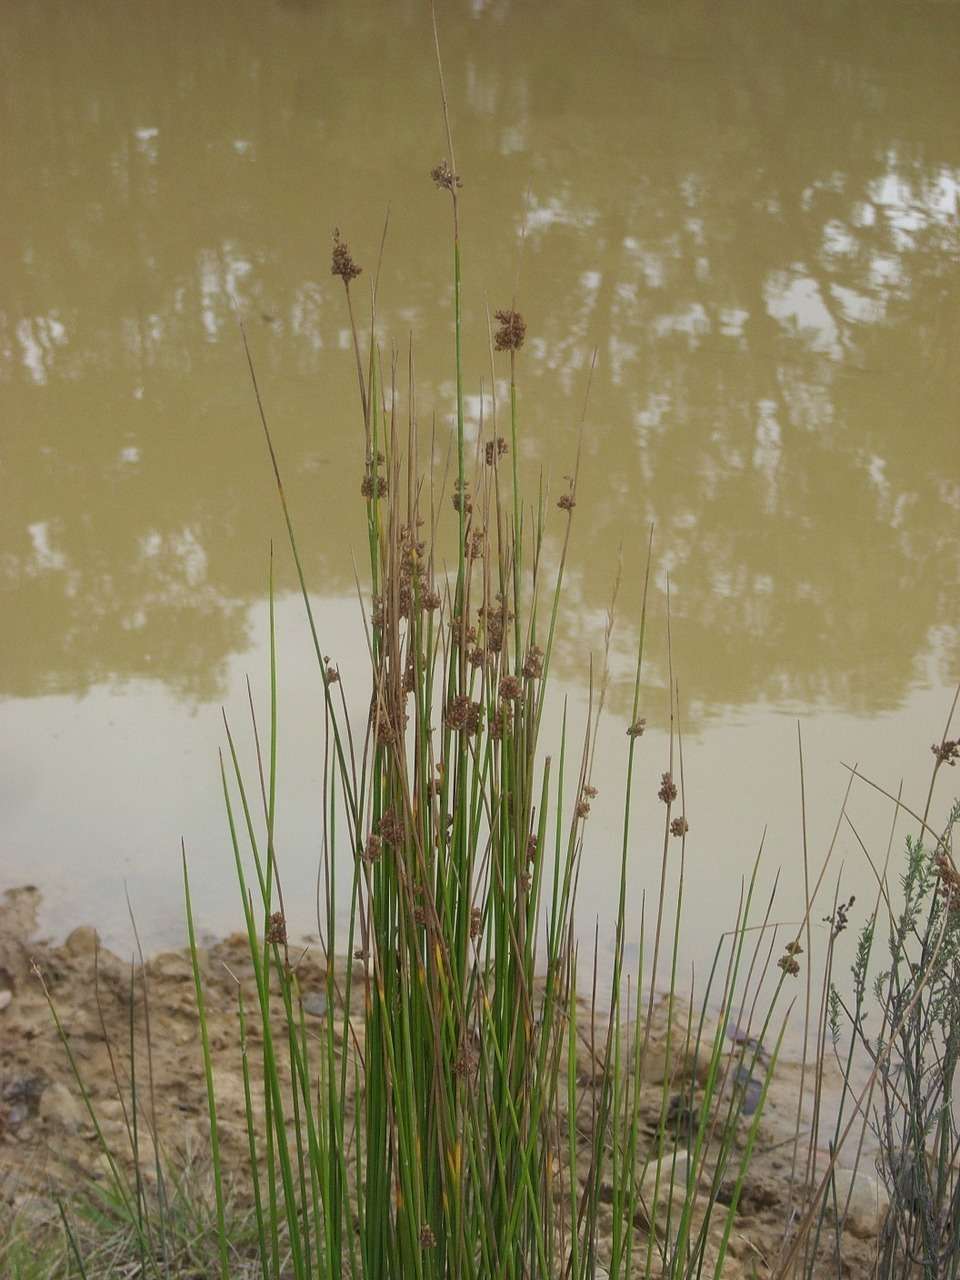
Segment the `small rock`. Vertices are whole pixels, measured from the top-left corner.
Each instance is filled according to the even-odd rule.
[[[641,1181],[640,1190],[647,1214],[652,1209],[656,1190],[656,1210],[658,1215],[667,1213],[668,1201],[675,1209],[683,1205],[687,1195],[688,1159],[686,1152],[677,1152],[675,1164],[673,1152],[666,1152],[659,1166],[659,1185],[657,1185],[658,1165],[655,1159],[647,1167]]]
[[[64,950],[73,957],[80,959],[88,957],[92,959],[99,945],[99,936],[96,930],[90,926],[79,926],[69,934],[64,944]]]
[[[148,972],[151,977],[158,978],[165,978],[178,981],[187,981],[193,978],[191,961],[188,957],[180,953],[170,951],[157,954],[148,962]]]
[[[81,1132],[89,1123],[89,1117],[81,1100],[62,1082],[54,1082],[44,1090],[39,1107],[39,1114],[46,1124],[56,1125],[71,1133]]]
[[[877,1238],[889,1205],[889,1199],[886,1189],[878,1179],[862,1171],[855,1172],[845,1169],[835,1169],[834,1174],[838,1212],[842,1215],[849,1195],[849,1206],[846,1212],[845,1225],[852,1235],[864,1240],[871,1240]],[[832,1204],[832,1192],[827,1202]]]
[[[327,998],[325,994],[321,992],[311,992],[304,996],[302,1001],[304,1012],[320,1019],[326,1015],[328,1004]]]

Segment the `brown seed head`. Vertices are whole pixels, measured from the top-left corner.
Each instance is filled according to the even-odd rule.
[[[673,837],[683,837],[689,830],[689,825],[685,818],[682,816],[672,820],[670,826],[670,832]]]
[[[499,692],[502,699],[509,700],[517,700],[522,696],[523,690],[522,682],[516,676],[504,676],[501,680],[499,686]]]
[[[451,499],[454,509],[459,512],[463,508],[465,514],[470,514],[473,509],[472,499],[470,497],[468,486],[465,481],[463,490],[461,490],[459,479],[455,483],[455,490],[451,497]]]
[[[678,792],[670,772],[666,772],[662,774],[660,790],[658,792],[658,798],[666,804],[672,803],[677,798]]]
[[[266,934],[266,940],[269,944],[282,945],[286,943],[287,939],[285,921],[283,913],[278,911],[273,913],[270,917],[270,921]]]
[[[543,651],[539,646],[533,645],[528,651],[522,669],[524,677],[528,679],[536,679],[541,677],[543,672],[543,662],[544,656]]]
[[[628,727],[626,734],[631,738],[636,738],[643,735],[647,723],[645,718],[640,718]]]
[[[778,965],[784,972],[787,976],[796,976],[799,972],[799,963],[793,956],[784,954],[778,961]]]
[[[571,512],[577,504],[572,491],[563,494],[558,501],[557,505],[559,509]]]
[[[532,865],[536,862],[538,847],[538,837],[536,833],[532,832],[528,835],[527,848],[527,859]]]
[[[402,816],[393,809],[387,809],[382,814],[378,824],[378,832],[381,839],[387,845],[397,848],[403,846],[405,831]]]
[[[485,446],[485,458],[486,464],[492,466],[497,459],[507,453],[507,445],[504,437],[497,437],[496,440],[488,441]]]
[[[334,233],[331,266],[331,273],[342,278],[347,288],[350,282],[361,274],[362,268],[357,265],[352,258],[347,244],[341,237],[339,228],[335,228]]]
[[[520,313],[512,310],[499,310],[495,312],[495,319],[500,323],[494,337],[494,343],[496,351],[517,351],[523,346],[526,330],[526,323]]]
[[[489,736],[492,741],[500,741],[509,730],[512,722],[511,707],[510,702],[502,702],[489,720],[488,729]]]
[[[471,908],[470,919],[470,939],[475,940],[480,936],[482,921],[482,913],[479,907],[475,906]]]
[[[379,835],[371,833],[368,837],[363,853],[364,860],[369,863],[373,863],[380,857],[382,850],[382,842]]]
[[[954,766],[960,758],[960,740],[946,740],[942,742],[932,744],[931,749],[936,758],[937,765],[946,764]]]
[[[368,471],[362,478],[360,491],[362,496],[366,499],[372,499],[375,493],[378,498],[384,498],[387,494],[387,480],[385,476],[375,476]]]
[[[438,189],[448,190],[452,195],[456,189],[462,188],[462,182],[458,175],[453,172],[447,159],[443,160],[431,170],[431,177]]]
[[[445,713],[446,724],[453,730],[471,735],[476,734],[480,726],[482,709],[479,703],[474,702],[465,694],[455,696],[448,702]]]

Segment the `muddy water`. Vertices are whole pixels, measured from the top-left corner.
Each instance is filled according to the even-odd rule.
[[[586,937],[613,910],[622,768],[647,525],[657,527],[642,765],[631,870],[635,900],[656,887],[662,821],[655,790],[668,753],[664,576],[670,572],[674,671],[679,682],[688,818],[688,957],[702,964],[735,904],[766,825],[766,887],[782,867],[779,919],[796,919],[802,872],[797,722],[803,727],[811,877],[832,835],[851,762],[919,806],[959,669],[956,620],[960,503],[957,440],[960,327],[960,128],[951,106],[960,77],[960,5],[922,2],[610,5],[444,4],[442,32],[462,190],[469,432],[492,404],[484,309],[519,302],[530,326],[521,364],[522,473],[559,491],[572,465],[587,368],[596,349],[558,670],[572,718],[585,714],[590,650],[597,653],[622,547],[608,720],[598,740],[599,795],[587,831],[582,906]],[[92,920],[119,951],[130,947],[124,884],[149,948],[182,938],[177,846],[186,837],[204,928],[222,933],[239,919],[217,784],[220,702],[242,718],[247,672],[264,702],[267,545],[284,537],[242,357],[231,295],[245,317],[330,653],[363,689],[351,556],[362,557],[361,442],[346,318],[329,270],[330,231],[339,224],[371,280],[387,205],[391,213],[379,293],[380,338],[404,351],[414,333],[421,428],[446,453],[453,405],[449,209],[427,175],[444,151],[427,8],[419,3],[61,3],[24,0],[0,15],[0,179],[4,224],[0,280],[0,799],[3,884],[38,883],[49,934]],[[319,693],[286,550],[278,550],[282,764],[279,833],[291,914],[309,930],[318,847]],[[857,838],[882,862],[892,813],[884,799],[856,787],[828,879],[869,894],[870,872]]]

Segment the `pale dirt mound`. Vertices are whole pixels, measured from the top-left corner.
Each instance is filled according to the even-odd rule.
[[[204,1156],[208,1148],[208,1119],[190,954],[169,951],[148,959],[145,975],[99,947],[93,929],[78,927],[60,947],[33,940],[39,894],[25,887],[0,898],[0,1203],[41,1219],[51,1213],[52,1191],[108,1178],[107,1168],[93,1124],[79,1094],[38,975],[43,975],[109,1146],[132,1166],[124,1106],[129,1110],[131,982],[135,991],[133,1033],[141,1122],[141,1167],[146,1180],[154,1179],[153,1129],[164,1155],[175,1162]],[[799,1074],[797,1067],[785,1064],[772,1085],[753,1163],[741,1200],[724,1274],[725,1280],[770,1275],[791,1214],[790,1168]],[[242,983],[248,1011],[256,1004],[246,937],[238,933],[203,951],[201,959],[209,1030],[214,1055],[223,1168],[243,1172],[248,1158],[237,1013],[237,983]],[[877,1220],[873,1181],[868,1178],[844,1239],[845,1275],[869,1276]],[[647,1137],[652,1141],[657,1127],[667,1060],[664,1050],[666,1021],[662,1004],[650,1033],[649,1080],[640,1104]],[[308,950],[296,966],[307,1010],[322,1013],[323,970]],[[586,1009],[577,1071],[587,1092],[594,1073],[589,1050],[589,1015]],[[582,1139],[582,1174],[588,1159],[590,1106],[582,1105],[574,1123]],[[703,1072],[698,1062],[670,1063],[675,1084]],[[256,1071],[259,1037],[251,1017],[251,1066]],[[612,1208],[602,1204],[602,1229],[613,1231]],[[363,980],[354,982],[354,1012],[360,1014]],[[671,1101],[681,1125],[683,1100],[679,1093]],[[260,1112],[259,1080],[254,1079],[255,1109]],[[362,1044],[362,1017],[356,1018],[357,1038]],[[119,1097],[114,1072],[121,1078],[123,1103]],[[147,1017],[151,1052],[147,1054]]]

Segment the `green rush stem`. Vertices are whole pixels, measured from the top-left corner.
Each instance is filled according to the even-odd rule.
[[[202,1052],[209,1116],[211,1152],[215,1191],[221,1280],[230,1280],[219,1142],[219,1138],[212,1061],[200,969],[185,850],[182,847],[182,867],[189,942],[200,1028]]]

